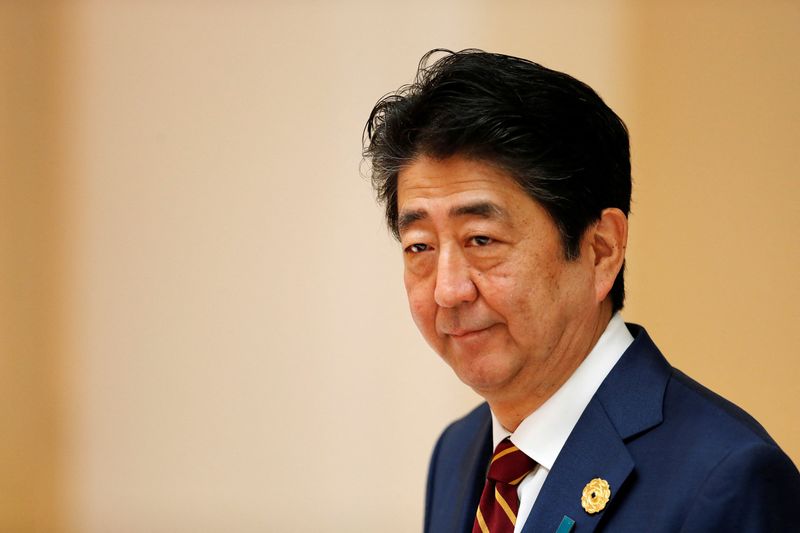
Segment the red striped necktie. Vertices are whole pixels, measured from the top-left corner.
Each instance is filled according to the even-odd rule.
[[[507,437],[497,445],[489,467],[486,481],[479,504],[473,528],[473,533],[513,533],[516,521],[516,517],[519,507],[519,500],[517,492],[517,485],[536,467],[536,462],[519,450]]]

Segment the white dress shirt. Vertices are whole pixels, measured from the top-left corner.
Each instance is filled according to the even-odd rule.
[[[585,359],[563,385],[535,411],[523,420],[513,434],[504,428],[492,412],[493,448],[507,436],[523,452],[537,462],[537,466],[518,486],[520,504],[514,532],[520,533],[549,472],[574,427],[593,396],[603,381],[633,340],[620,314],[616,313],[611,319],[606,329]]]

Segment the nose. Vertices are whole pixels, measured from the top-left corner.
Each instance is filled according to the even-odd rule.
[[[474,301],[477,297],[477,289],[471,278],[470,265],[464,256],[456,251],[450,250],[442,250],[438,258],[434,299],[439,307],[450,308]]]

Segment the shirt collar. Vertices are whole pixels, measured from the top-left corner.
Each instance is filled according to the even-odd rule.
[[[493,443],[495,448],[503,439],[510,436],[513,443],[527,455],[549,471],[569,436],[589,402],[610,371],[633,340],[619,312],[612,317],[604,332],[585,359],[563,385],[535,411],[523,420],[513,434],[504,428],[492,412]]]

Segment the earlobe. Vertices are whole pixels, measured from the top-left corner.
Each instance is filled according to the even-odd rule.
[[[622,269],[625,257],[625,252],[627,244],[628,226],[627,216],[618,208],[608,208],[603,210],[599,219],[595,224],[593,230],[592,248],[594,253],[595,287],[597,302],[603,301],[611,290],[618,273]]]

